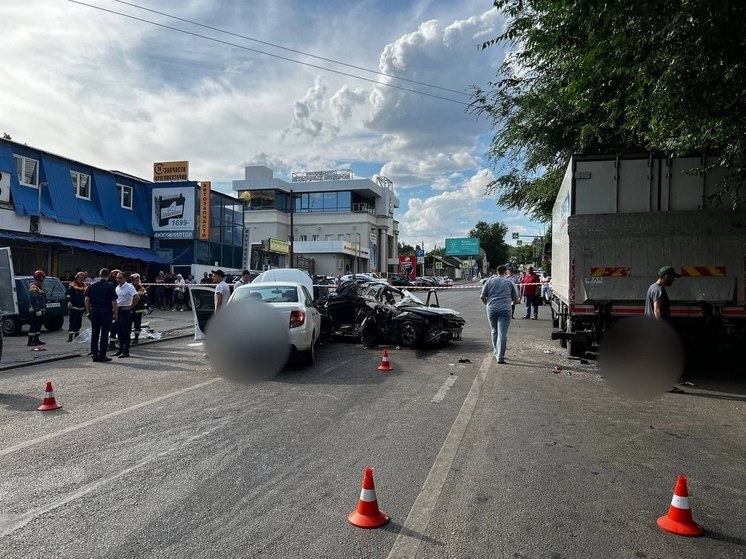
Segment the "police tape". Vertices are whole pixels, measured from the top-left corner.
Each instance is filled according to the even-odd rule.
[[[457,289],[481,289],[484,284],[464,285],[440,286],[424,286],[420,285],[408,286],[396,286],[386,283],[385,284],[398,289],[404,289],[412,291],[446,290]],[[159,283],[141,282],[140,285],[147,288],[152,287],[158,287],[171,288],[182,287],[186,289],[193,287],[214,287],[218,284],[213,283],[205,284],[189,284]],[[522,288],[528,286],[542,286],[546,285],[551,287],[551,284],[539,283],[516,283],[516,287]],[[314,284],[313,287],[336,289],[337,285],[321,284]],[[238,282],[227,283],[227,285],[234,286],[238,284]],[[63,284],[68,284],[73,282],[62,281]]]

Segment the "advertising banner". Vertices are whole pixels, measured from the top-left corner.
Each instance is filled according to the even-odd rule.
[[[199,240],[209,240],[210,236],[210,221],[211,217],[210,213],[211,185],[211,181],[204,181],[200,183],[200,186],[199,227]]]
[[[186,186],[156,188],[152,189],[153,202],[152,226],[155,238],[168,239],[194,239],[195,221],[195,186]]]
[[[184,181],[188,181],[189,165],[189,161],[174,161],[172,162],[155,162],[153,166],[153,182],[163,182]]]
[[[376,272],[378,271],[376,266],[378,254],[378,249],[377,245],[378,239],[377,232],[372,230],[370,234],[369,251],[369,261],[368,259],[369,267],[369,272]]]
[[[457,238],[445,239],[446,256],[478,256],[480,248],[479,238]]]
[[[282,254],[289,254],[289,243],[284,241],[279,240],[270,238],[269,240],[269,244],[268,248],[270,252],[274,252]]]
[[[410,256],[399,256],[399,275],[405,277],[413,282],[416,280],[416,256],[412,255]]]

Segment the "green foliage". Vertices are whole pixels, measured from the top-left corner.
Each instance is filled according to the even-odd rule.
[[[534,252],[532,244],[525,244],[521,246],[509,246],[509,260],[515,264],[520,265],[528,264],[534,262]]]
[[[490,268],[494,268],[508,261],[508,247],[505,241],[505,236],[508,231],[508,226],[499,222],[490,224],[480,220],[469,233],[468,236],[480,239],[480,247],[485,251]]]
[[[547,220],[567,162],[573,153],[660,152],[682,155],[701,154],[715,155],[707,164],[722,165],[729,171],[721,188],[738,193],[746,176],[746,3],[738,0],[631,0],[601,3],[584,0],[494,0],[494,5],[506,15],[507,23],[502,34],[481,46],[504,45],[510,52],[487,91],[475,87],[470,112],[488,117],[496,132],[488,152],[491,161],[503,168],[488,188],[499,193],[500,206],[525,211],[538,220]]]
[[[400,242],[398,244],[398,254],[405,256],[411,255],[415,255],[415,247],[409,244]]]

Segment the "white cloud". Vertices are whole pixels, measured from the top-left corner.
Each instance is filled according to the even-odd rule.
[[[441,242],[445,237],[463,236],[481,219],[493,221],[485,218],[483,203],[485,199],[485,187],[494,178],[490,170],[482,169],[473,176],[466,180],[455,189],[425,198],[410,198],[405,215],[401,216],[400,235],[401,239],[425,239],[428,243]]]

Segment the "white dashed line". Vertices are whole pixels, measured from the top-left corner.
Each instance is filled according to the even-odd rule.
[[[458,376],[450,375],[446,380],[435,395],[431,400],[431,403],[440,403],[445,397],[447,392],[454,384]]]

